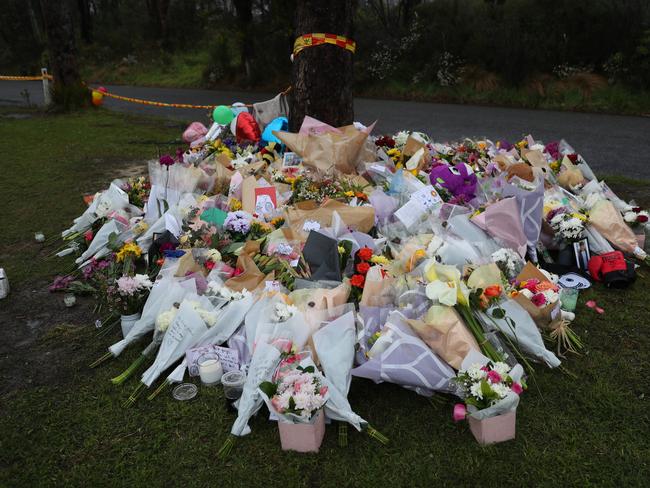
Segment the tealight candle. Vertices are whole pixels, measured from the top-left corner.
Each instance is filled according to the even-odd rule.
[[[199,364],[199,373],[202,383],[206,385],[213,385],[217,383],[221,380],[223,373],[222,365],[218,359],[207,359]]]
[[[76,298],[74,294],[69,293],[64,296],[64,303],[66,307],[70,307],[74,306],[76,302]]]

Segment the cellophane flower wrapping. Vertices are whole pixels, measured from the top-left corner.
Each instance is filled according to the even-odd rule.
[[[156,357],[153,364],[142,375],[141,382],[149,388],[161,373],[179,359],[184,356],[186,350],[190,348],[202,334],[208,331],[209,329],[204,319],[191,301],[186,298],[181,304],[178,312],[174,320],[165,333]]]
[[[380,352],[375,355],[370,351],[371,356],[368,361],[352,370],[352,375],[369,379],[377,383],[387,381],[404,387],[424,396],[431,396],[435,391],[449,393],[455,391],[449,382],[455,375],[453,369],[438,357],[412,330],[408,324],[404,315],[395,311],[390,314],[382,332],[384,339]],[[380,337],[373,347],[378,347]]]
[[[520,305],[515,301],[511,299],[505,299],[497,305],[493,305],[485,311],[478,314],[479,319],[487,330],[497,329],[512,340],[515,345],[525,354],[547,365],[548,367],[553,368],[560,366],[561,362],[554,353],[546,349],[540,332],[536,324],[528,312]],[[496,318],[493,314],[496,308],[501,308],[505,313],[505,317],[501,318]]]
[[[491,235],[519,253],[523,258],[526,253],[528,241],[524,233],[519,206],[516,199],[511,197],[498,201],[487,206],[484,212],[471,218],[473,222]]]
[[[117,220],[110,220],[105,223],[95,235],[92,241],[84,253],[74,261],[80,268],[88,264],[91,258],[99,259],[109,254],[110,251],[107,246],[111,235],[114,234],[121,234],[126,228],[126,226]]]
[[[322,370],[325,375],[325,382],[328,387],[329,399],[325,406],[325,412],[329,419],[348,422],[359,431],[366,422],[352,410],[347,397],[350,387],[355,351],[355,320],[353,311],[348,313],[326,324],[313,334],[313,340],[314,344]]]
[[[536,257],[536,247],[541,230],[544,201],[544,179],[538,176],[535,179],[532,183],[526,182],[515,176],[510,181],[505,183],[503,191],[503,197],[514,197],[517,201],[524,233],[527,239],[528,253]],[[529,186],[534,189],[528,189]]]
[[[164,278],[155,282],[145,303],[142,312],[141,317],[133,326],[126,337],[109,347],[109,351],[115,356],[120,355],[123,350],[130,344],[135,342],[154,329],[155,322],[159,314],[171,308],[174,303],[180,303],[188,293],[196,293],[196,288],[194,280],[181,280],[173,278]]]
[[[96,195],[89,207],[85,210],[83,214],[75,219],[73,226],[62,232],[62,236],[65,237],[78,232],[82,232],[90,228],[95,221],[106,216],[112,212],[119,211],[129,206],[128,194],[121,189],[119,180],[115,180],[111,184],[108,189]]]

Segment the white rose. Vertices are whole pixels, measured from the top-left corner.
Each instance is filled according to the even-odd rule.
[[[635,222],[637,219],[637,214],[634,212],[628,212],[624,214],[624,220],[629,223]]]

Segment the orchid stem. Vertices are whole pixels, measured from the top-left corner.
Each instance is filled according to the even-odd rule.
[[[90,368],[94,368],[105,362],[113,357],[113,354],[109,351],[103,355],[95,361],[89,365]]]
[[[338,434],[338,443],[339,447],[347,447],[348,445],[348,427],[346,423],[339,423]]]
[[[370,425],[368,424],[365,430],[366,433],[372,438],[384,445],[386,445],[389,443],[389,439],[380,432],[375,429]]]
[[[230,434],[218,452],[218,458],[225,459],[229,457],[234,447],[235,440],[235,436]]]
[[[147,397],[147,400],[150,401],[157,397],[160,393],[166,389],[171,383],[167,379],[160,385],[159,385],[153,393]]]
[[[129,408],[133,406],[136,402],[146,387],[147,386],[143,383],[139,383],[138,385],[126,401],[124,402],[123,407],[125,408]]]

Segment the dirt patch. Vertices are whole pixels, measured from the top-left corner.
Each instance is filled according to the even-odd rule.
[[[0,323],[2,338],[0,342],[0,396],[24,388],[59,384],[68,378],[79,375],[81,359],[77,353],[81,340],[91,329],[95,330],[92,312],[93,302],[90,297],[77,297],[77,304],[69,309],[63,302],[64,293],[50,293],[47,288],[49,283],[44,280],[30,284],[24,284],[12,290],[8,296],[0,302]]]

